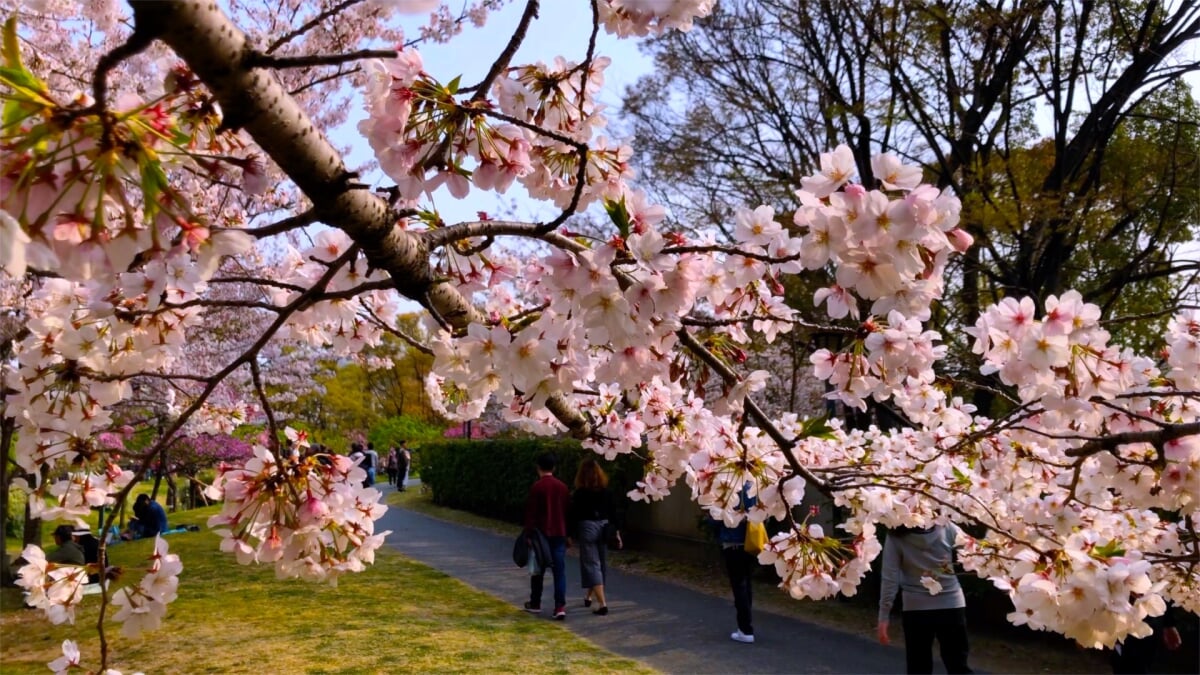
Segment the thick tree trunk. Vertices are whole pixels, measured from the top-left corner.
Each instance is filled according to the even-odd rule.
[[[25,505],[24,514],[25,519],[22,537],[22,545],[26,546],[30,544],[35,544],[40,546],[42,542],[42,523],[41,519],[32,517],[30,506],[28,500]],[[31,485],[40,484],[37,474],[26,474],[26,479]],[[42,475],[41,480],[46,478]]]
[[[164,475],[167,483],[166,507],[169,512],[174,512],[179,510],[178,497],[178,491],[177,486],[172,474],[168,472]]]
[[[7,536],[10,516],[9,509],[10,481],[11,476],[9,455],[14,434],[15,420],[0,414],[0,534],[5,535],[0,541],[0,586],[10,586],[14,579],[7,549]]]

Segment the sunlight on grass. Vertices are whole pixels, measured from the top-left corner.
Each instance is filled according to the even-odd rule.
[[[552,622],[537,619],[441,573],[388,550],[378,552],[375,565],[364,573],[342,577],[337,588],[292,580],[275,580],[272,567],[244,567],[217,551],[218,536],[206,531],[172,535],[164,538],[184,562],[178,597],[161,629],[132,640],[120,637],[118,624],[109,623],[109,640],[115,658],[111,666],[126,672],[212,673],[533,672],[655,672],[638,663],[606,652]],[[62,639],[92,633],[91,638],[79,640],[85,667],[98,667],[99,644],[93,629],[98,613],[98,596],[87,596],[74,627],[49,625],[40,611],[22,609],[18,591],[4,588],[0,597],[0,670],[7,673],[46,673],[46,663],[60,655]],[[153,547],[150,540],[115,545],[110,551],[112,563],[137,569]],[[202,524],[216,507],[172,514],[172,525]]]

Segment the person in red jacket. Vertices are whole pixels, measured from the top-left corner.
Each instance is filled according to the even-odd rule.
[[[551,552],[551,566],[554,579],[554,619],[564,620],[566,616],[566,599],[565,556],[567,545],[567,517],[570,501],[568,486],[553,475],[557,458],[551,453],[544,453],[537,458],[536,463],[539,478],[533,483],[528,496],[525,509],[525,528],[539,530],[548,541]],[[531,577],[531,600],[524,605],[524,609],[532,613],[540,613],[545,570],[542,566]]]

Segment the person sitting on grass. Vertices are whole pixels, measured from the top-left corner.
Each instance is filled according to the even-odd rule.
[[[45,555],[45,559],[49,562],[82,566],[86,564],[84,549],[72,538],[73,526],[64,524],[57,526],[53,532],[53,537],[57,547]]]
[[[129,522],[128,531],[121,537],[125,539],[138,539],[156,536],[169,530],[166,513],[162,506],[145,494],[141,494],[136,499],[133,507],[134,517]]]

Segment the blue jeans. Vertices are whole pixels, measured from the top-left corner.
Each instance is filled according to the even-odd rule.
[[[565,574],[566,569],[565,560],[567,542],[566,537],[547,537],[550,546],[552,559],[552,572],[554,579],[554,592],[555,610],[565,606],[566,581]],[[531,605],[540,608],[543,589],[545,570],[543,569],[540,574],[531,575]]]

